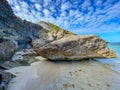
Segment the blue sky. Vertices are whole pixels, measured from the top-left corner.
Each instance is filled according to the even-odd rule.
[[[15,14],[23,19],[25,19],[29,21],[35,22],[35,23],[40,21],[42,20],[50,22],[55,24],[63,28],[71,31],[76,33],[80,35],[91,34],[95,34],[99,35],[104,39],[105,39],[110,42],[120,42],[120,0],[8,0],[8,1],[12,7],[13,10]]]

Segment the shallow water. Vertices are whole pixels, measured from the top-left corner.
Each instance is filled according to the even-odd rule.
[[[36,62],[32,64],[30,65],[32,66],[17,67],[9,70],[9,72],[11,72],[16,75],[18,76],[15,78],[10,82],[8,90],[120,90],[120,59],[119,57],[115,59],[103,59],[91,60],[87,60],[72,62],[65,62],[61,61],[57,62],[45,61]]]

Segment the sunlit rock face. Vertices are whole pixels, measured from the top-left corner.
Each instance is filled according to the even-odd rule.
[[[69,36],[64,36],[63,38],[55,40],[49,43],[45,44],[38,45],[40,44],[37,42],[38,44],[33,45],[37,47],[34,47],[36,52],[40,55],[45,57],[51,60],[82,60],[82,59],[98,57],[101,58],[109,58],[116,57],[115,52],[111,50],[107,47],[107,42],[101,39],[97,36],[93,35],[87,36],[81,36],[71,35],[67,35]]]
[[[73,33],[62,29],[50,23],[41,21],[43,22],[41,22],[37,24],[44,26],[42,27],[48,31],[40,35],[40,38],[36,39],[35,38],[32,42],[32,45],[34,49],[37,53],[37,54],[42,56],[51,60],[80,60],[88,58],[92,58],[96,57],[101,58],[111,58],[116,57],[115,53],[114,51],[109,49],[107,45],[107,42],[99,37],[95,35],[81,36],[79,36]]]

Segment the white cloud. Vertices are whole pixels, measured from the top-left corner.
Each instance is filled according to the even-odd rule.
[[[27,8],[25,9],[29,8],[29,4],[28,6],[27,2],[21,1],[20,4],[21,8]]]
[[[15,11],[21,11],[21,10],[20,6],[16,5],[14,8]]]
[[[35,5],[34,5],[37,10],[40,11],[41,11],[42,8],[40,4],[35,3]]]
[[[44,9],[43,12],[46,17],[49,17],[51,14],[49,10],[48,9]]]
[[[81,1],[77,0],[74,2],[70,2],[67,0],[58,0],[55,2],[52,0],[29,0],[33,3],[32,4],[28,4],[26,0],[8,0],[8,1],[11,5],[13,9],[15,14],[23,19],[25,19],[33,22],[37,22],[41,20],[43,20],[51,22],[64,28],[65,29],[70,29],[72,32],[72,30],[78,33],[99,33],[108,32],[112,32],[115,30],[113,29],[120,30],[120,28],[115,22],[107,24],[104,24],[104,22],[108,22],[111,19],[118,17],[120,18],[120,1],[119,1],[113,5],[112,2],[115,0],[107,0],[104,2],[101,0],[95,0],[93,1],[94,3],[91,2],[91,0],[83,0],[83,2],[82,4],[78,3]],[[102,6],[102,10],[101,8]],[[78,29],[77,27],[78,25]],[[44,4],[41,4],[42,3]],[[55,16],[52,16],[53,15]]]
[[[101,6],[102,2],[102,0],[95,0],[94,2],[96,6]]]
[[[83,4],[81,6],[82,9],[86,9],[90,6],[91,6],[90,0],[84,0]]]
[[[38,1],[36,0],[29,0],[34,3]]]
[[[44,4],[43,2],[43,6],[47,8],[47,5],[48,7],[51,2],[51,0],[43,0]]]
[[[48,8],[52,11],[50,12],[55,12],[56,11],[55,8],[57,7],[52,6]]]
[[[67,10],[67,9],[71,8],[71,5],[69,1],[64,3],[63,3],[61,7],[61,11]]]
[[[17,5],[19,1],[17,0],[6,0],[12,5]]]
[[[67,16],[67,12],[65,11],[61,12],[61,16],[60,14],[61,17],[66,17]]]
[[[120,16],[120,11],[119,13],[120,9],[120,2],[107,9],[106,10],[107,14],[110,16],[114,16],[115,17],[116,16]],[[111,17],[111,18],[112,18],[112,17]]]

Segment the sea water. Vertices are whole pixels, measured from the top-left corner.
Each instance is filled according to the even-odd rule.
[[[120,56],[120,43],[109,43],[108,45],[110,49],[112,49],[116,52],[118,59]]]
[[[114,67],[112,69],[118,72],[120,72],[120,43],[110,43],[109,42],[108,47],[116,52],[116,58],[102,59],[97,59],[100,61],[109,65],[113,65]]]

